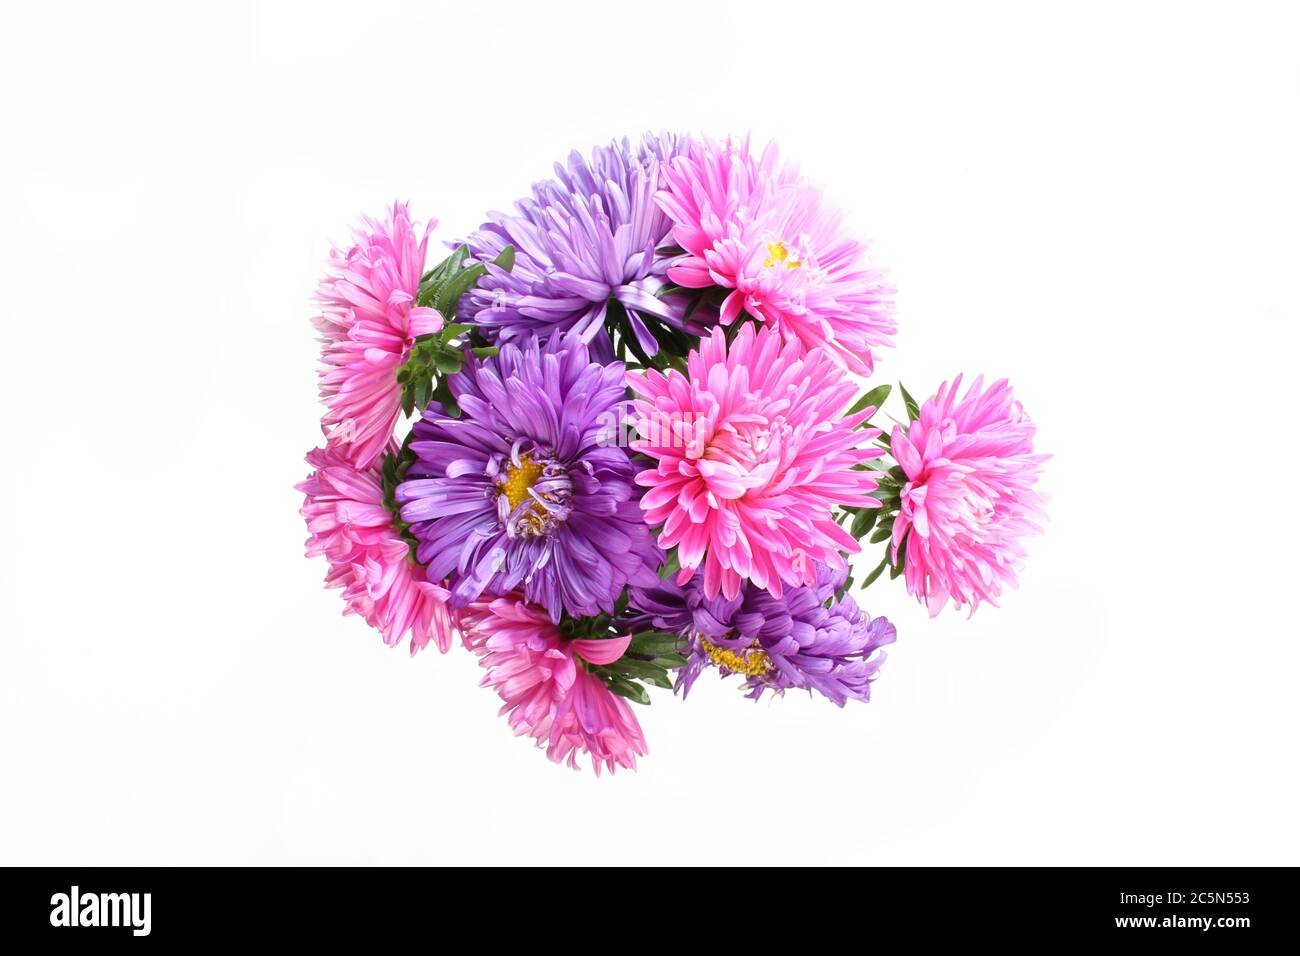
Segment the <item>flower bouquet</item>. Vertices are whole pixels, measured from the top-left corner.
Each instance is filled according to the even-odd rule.
[[[840,705],[868,697],[896,628],[862,608],[858,593],[888,572],[935,615],[945,608],[996,604],[1004,584],[1015,585],[1025,537],[1040,530],[1042,495],[1034,488],[1044,457],[1033,450],[1034,427],[1004,382],[945,383],[921,403],[899,386],[900,416],[889,428],[880,411],[892,386],[861,387],[895,333],[893,288],[833,204],[770,145],[759,154],[744,140],[649,135],[571,156],[508,213],[494,213],[435,265],[428,262],[431,221],[421,230],[400,202],[382,220],[364,219],[348,247],[335,249],[317,296],[324,445],[307,454],[312,473],[302,484],[308,555],[327,558],[326,583],[389,644],[449,651],[455,637],[477,657],[512,729],[571,767],[584,752],[596,771],[632,768],[648,747],[630,703],[649,704],[651,687],[687,694],[705,671],[737,678],[749,698],[803,689]],[[859,582],[852,581],[847,557],[877,546],[881,555]]]

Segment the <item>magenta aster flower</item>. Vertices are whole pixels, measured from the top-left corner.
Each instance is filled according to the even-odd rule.
[[[1003,583],[1016,586],[1016,574],[1024,555],[1022,538],[1041,531],[1043,496],[1034,489],[1042,462],[1051,456],[1033,454],[1034,425],[1023,412],[1005,379],[984,390],[978,377],[959,402],[958,397],[961,375],[950,385],[943,383],[935,397],[921,405],[919,417],[906,428],[895,426],[890,449],[908,478],[901,491],[901,506],[892,529],[893,560],[904,549],[907,590],[928,607],[932,617],[951,599],[957,608],[969,602],[972,614],[982,600],[996,606]]]
[[[433,641],[444,654],[451,644],[451,619],[446,603],[448,594],[444,588],[428,580],[424,570],[410,559],[408,544],[395,527],[393,515],[385,505],[381,476],[377,466],[356,469],[337,448],[313,449],[305,459],[316,470],[296,488],[306,496],[301,512],[311,533],[306,545],[307,557],[322,555],[328,560],[327,588],[342,588],[347,614],[356,614],[381,633],[386,644],[396,646],[408,632],[412,655]]]
[[[782,342],[775,330],[746,323],[730,346],[717,328],[688,358],[688,377],[677,371],[629,373],[628,382],[640,398],[634,402],[638,438],[631,447],[658,462],[637,475],[636,482],[648,489],[639,503],[650,526],[663,526],[658,541],[664,549],[677,546],[683,584],[702,565],[704,594],[736,597],[745,578],[779,597],[785,585],[813,584],[817,560],[839,569],[846,565],[839,551],[857,552],[860,545],[832,518],[832,506],[876,507],[877,473],[855,467],[882,454],[872,444],[880,430],[857,427],[875,411],[869,408],[846,418],[837,417],[854,396],[857,388],[820,349],[805,354],[797,341]]]
[[[635,769],[636,757],[648,753],[644,736],[631,708],[584,667],[582,660],[607,664],[621,656],[628,646],[629,638],[587,641],[567,641],[543,610],[527,605],[517,594],[485,602],[474,602],[457,615],[465,646],[478,655],[486,672],[482,683],[495,689],[504,702],[502,711],[516,735],[532,737],[554,763],[565,763],[577,770],[576,754],[588,753],[597,776],[604,767],[612,773],[619,767]]]
[[[396,494],[411,532],[419,541],[418,557],[434,579],[450,578],[453,606],[462,607],[485,593],[500,596],[521,588],[528,601],[543,606],[557,623],[565,610],[577,618],[609,612],[628,583],[654,583],[662,559],[638,507],[633,465],[626,449],[616,444],[616,426],[626,400],[623,363],[595,364],[576,333],[552,337],[543,349],[535,339],[503,345],[497,357],[471,361],[448,382],[464,416],[451,419],[434,403],[415,426],[410,447],[416,456]]]
[[[895,331],[893,293],[883,271],[868,263],[868,246],[843,228],[843,213],[791,166],[781,166],[774,142],[755,161],[747,140],[718,143],[708,139],[690,142],[688,154],[672,159],[664,173],[665,187],[657,201],[675,224],[671,235],[688,256],[668,270],[669,278],[687,288],[718,286],[733,290],[722,303],[720,322],[730,324],[743,310],[778,330],[787,341],[799,341],[805,349],[822,347],[856,374],[871,374],[874,362],[871,350],[891,345]]]
[[[321,333],[320,397],[328,409],[321,422],[333,448],[356,466],[363,469],[373,463],[387,446],[400,412],[400,390],[395,377],[416,336],[441,330],[444,318],[434,309],[413,306],[424,268],[428,236],[437,222],[433,219],[419,236],[404,203],[396,203],[385,222],[366,218],[355,231],[353,245],[347,249],[333,249],[327,274],[315,297],[322,312],[312,321]]]

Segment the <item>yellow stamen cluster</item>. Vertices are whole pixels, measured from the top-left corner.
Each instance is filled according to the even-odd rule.
[[[771,671],[774,666],[766,652],[760,649],[759,641],[755,641],[746,649],[736,652],[719,646],[701,637],[701,644],[706,654],[713,663],[730,671],[752,677],[760,677]]]
[[[525,455],[520,457],[520,466],[511,465],[507,469],[505,477],[497,483],[507,498],[512,511],[527,499],[531,497],[529,493],[532,486],[543,473],[543,466]]]
[[[779,241],[774,243],[767,243],[768,255],[764,265],[769,268],[773,267],[780,263],[784,263],[787,269],[794,269],[799,268],[801,264],[799,260],[790,258],[790,251],[784,243]]]

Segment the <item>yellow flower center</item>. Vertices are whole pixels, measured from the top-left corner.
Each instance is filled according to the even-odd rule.
[[[749,647],[738,652],[721,647],[702,637],[701,644],[706,654],[713,663],[730,671],[752,677],[760,677],[771,671],[774,667],[768,655],[761,649],[758,641],[754,641]]]
[[[770,268],[784,262],[786,269],[794,269],[799,268],[801,264],[799,260],[790,258],[790,251],[784,242],[767,243],[768,255],[764,266]]]
[[[507,498],[512,511],[530,497],[529,492],[533,485],[543,472],[543,465],[533,461],[526,455],[522,455],[518,466],[510,465],[507,469],[504,479],[499,481],[499,486]]]

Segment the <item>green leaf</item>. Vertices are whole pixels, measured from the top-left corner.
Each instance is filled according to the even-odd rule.
[[[432,400],[437,402],[448,416],[459,419],[461,412],[459,406],[450,390],[447,379],[438,379],[437,387],[432,391]]]
[[[627,652],[652,656],[674,654],[682,643],[682,639],[676,634],[657,632],[643,632],[634,636]]]
[[[676,575],[680,571],[680,567],[677,548],[673,547],[667,554],[665,563],[658,573],[661,580],[665,580]]]
[[[381,470],[383,502],[386,509],[392,514],[394,525],[408,546],[409,559],[413,562],[418,563],[417,557],[418,541],[409,531],[410,525],[401,518],[400,506],[396,500],[396,488],[405,478],[406,473],[415,456],[410,447],[409,434],[397,454],[387,453],[384,457]]]
[[[469,252],[468,245],[462,244],[449,256],[423,276],[417,294],[416,305],[427,307],[432,305],[440,287],[445,283],[448,278],[461,269],[463,263]]]
[[[858,399],[848,411],[849,416],[855,414],[869,407],[873,407],[878,411],[891,392],[892,386],[887,383],[870,390]]]
[[[689,321],[694,313],[703,301],[703,296],[696,296],[691,299],[683,313],[683,321]]]
[[[516,253],[513,245],[507,245],[498,255],[494,260],[494,264],[508,272],[512,270],[516,260]]]
[[[905,569],[905,564],[906,548],[908,539],[904,538],[898,549],[898,557],[897,561],[890,569],[890,578],[895,580]]]
[[[445,347],[435,355],[433,362],[438,373],[442,375],[451,375],[459,372],[464,362],[464,354],[453,347]]]
[[[899,385],[901,393],[903,397],[909,420],[909,422],[916,421],[919,417],[919,406],[915,400],[900,382]]]
[[[606,681],[606,685],[611,692],[637,703],[647,705],[651,703],[649,695],[644,686],[639,683],[611,675]]]
[[[665,676],[666,668],[652,661],[639,660],[626,655],[605,667],[612,673],[616,675],[630,678],[652,680]]]
[[[851,526],[849,532],[855,539],[859,539],[869,532],[875,524],[879,514],[879,509],[864,509],[857,513]]]
[[[864,589],[871,585],[883,572],[890,563],[889,550],[887,547],[885,556],[882,560],[867,576],[863,581],[860,587]]]
[[[662,665],[667,670],[671,670],[686,666],[688,659],[682,654],[675,652],[661,652],[656,656],[655,663]]]
[[[481,263],[477,263],[471,266],[461,268],[445,279],[438,288],[433,298],[433,306],[445,317],[455,316],[461,297],[475,285],[481,276],[487,272],[487,266]],[[494,264],[508,271],[514,267],[514,247],[509,245],[493,260]]]

